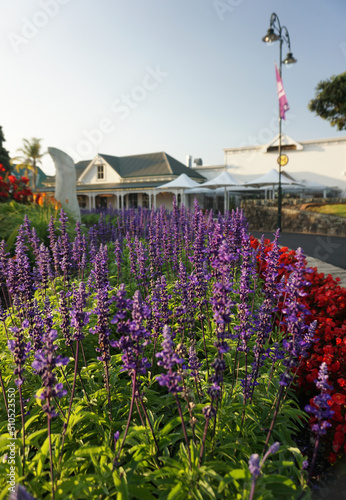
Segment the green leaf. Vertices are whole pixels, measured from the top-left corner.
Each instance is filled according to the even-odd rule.
[[[165,435],[169,434],[172,430],[180,424],[181,424],[181,420],[180,417],[176,417],[174,418],[173,418],[166,424],[164,428],[160,430],[160,435]]]
[[[124,469],[121,467],[119,467],[119,471],[115,470],[112,475],[113,477],[114,484],[116,488],[117,494],[117,500],[127,500],[129,499],[127,483],[126,476]]]
[[[171,491],[167,497],[167,500],[178,500],[185,497],[182,497],[183,491],[182,492],[182,487],[180,483],[178,483]]]
[[[150,489],[147,487],[143,485],[128,485],[128,490],[131,496],[130,498],[133,497],[138,499],[139,500],[157,500],[157,497],[152,494],[153,487]]]
[[[40,439],[43,435],[47,435],[47,429],[43,429],[39,430],[27,435],[26,440],[26,444],[33,446],[38,446],[38,443]]]
[[[110,450],[105,446],[95,446],[85,445],[87,446],[83,446],[75,451],[75,456],[80,457],[89,457],[90,455],[97,456],[101,455],[102,454],[108,454]]]
[[[238,480],[241,479],[241,480],[245,479],[246,475],[245,470],[243,469],[234,469],[228,473],[233,478]]]
[[[47,437],[44,442],[39,452],[37,453],[35,458],[38,458],[37,471],[37,475],[40,476],[45,463],[48,456],[49,450],[49,438]]]
[[[198,485],[202,491],[203,491],[209,496],[203,496],[202,499],[205,498],[217,499],[216,498],[215,493],[214,491],[209,484],[205,481],[200,481],[199,480]]]

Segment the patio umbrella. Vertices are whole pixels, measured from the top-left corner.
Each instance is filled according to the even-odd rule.
[[[273,169],[266,174],[265,174],[255,179],[244,184],[244,186],[248,187],[262,188],[260,187],[272,186],[274,194],[275,186],[279,186],[279,170]],[[281,172],[281,186],[294,185],[300,185],[294,178],[285,172]]]
[[[226,171],[224,171],[215,178],[207,181],[199,186],[204,188],[205,187],[211,189],[224,188],[224,210],[227,211],[227,187],[236,186],[240,186],[240,182],[235,179]]]
[[[285,185],[284,189],[288,189],[298,191],[304,190],[309,191],[325,191],[323,190],[330,188],[327,185],[312,181],[306,180],[305,179],[300,181],[299,185],[294,185],[290,187]]]
[[[172,181],[157,187],[157,191],[164,190],[172,188],[179,189],[183,189],[192,188],[200,185],[195,181],[183,173],[178,177]]]
[[[279,184],[279,170],[273,169],[266,174],[265,174],[251,181],[244,183],[244,186],[257,187],[257,188],[267,186],[274,186]],[[285,172],[281,172],[281,185],[300,185],[295,179]]]
[[[199,186],[199,183],[195,181],[183,173],[178,177],[172,181],[169,182],[165,184],[159,186],[155,189],[156,193],[163,191],[169,190],[169,191],[173,190],[173,192],[176,196],[178,193],[178,191],[182,191],[183,195],[185,194],[185,190],[188,189],[195,188],[193,187]],[[185,198],[184,200],[184,205],[185,203]]]

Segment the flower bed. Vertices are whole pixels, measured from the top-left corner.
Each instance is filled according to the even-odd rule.
[[[329,392],[331,396],[329,403],[330,408],[334,413],[330,420],[331,428],[328,432],[326,447],[329,462],[333,464],[339,459],[345,457],[346,451],[346,326],[346,289],[339,285],[340,278],[334,278],[330,275],[326,276],[315,268],[307,270],[306,278],[308,283],[305,287],[305,295],[300,298],[300,302],[306,306],[309,312],[305,319],[307,324],[317,321],[314,343],[309,351],[308,356],[301,359],[297,373],[298,391],[301,401],[313,398],[316,394],[316,388],[314,382],[317,378],[319,367],[323,361],[327,364],[330,382],[332,387]],[[290,271],[296,260],[296,252],[283,247],[280,250],[281,275],[289,275]],[[270,240],[264,240],[265,252],[271,251],[272,246]],[[253,237],[252,242],[253,248],[258,248],[259,242]],[[259,266],[265,269],[265,262],[259,261]],[[309,423],[313,426],[316,419],[312,417]]]
[[[29,202],[32,198],[32,193],[29,187],[29,179],[23,176],[19,178],[13,175],[6,176],[4,179],[1,172],[5,172],[4,167],[0,164],[0,202],[4,202],[8,201],[12,199],[20,203],[25,203]]]
[[[61,211],[59,229],[55,228],[53,218],[49,226],[49,246],[41,244],[27,219],[19,231],[14,259],[8,256],[4,242],[0,243],[0,282],[5,293],[0,311],[1,384],[2,392],[1,409],[8,413],[8,421],[1,421],[0,498],[5,498],[19,483],[37,498],[121,498],[156,499],[253,498],[284,499],[309,498],[316,450],[310,466],[294,441],[295,436],[310,417],[299,405],[293,389],[294,374],[308,354],[316,324],[306,321],[308,313],[305,304],[306,270],[302,251],[284,256],[275,237],[273,245],[251,243],[242,212],[234,212],[216,220],[195,206],[193,212],[174,205],[173,211],[121,210],[102,217],[85,233],[77,222],[73,239],[68,236],[66,215]],[[330,418],[316,396],[310,406],[321,410],[315,425],[317,444]],[[318,395],[325,401],[323,392],[331,365],[321,365],[315,378],[319,380]],[[35,256],[34,264],[29,263],[29,251]]]

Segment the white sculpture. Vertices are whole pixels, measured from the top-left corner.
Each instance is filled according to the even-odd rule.
[[[81,217],[80,210],[77,198],[76,189],[76,171],[74,162],[70,156],[57,148],[49,147],[48,151],[54,162],[56,169],[55,196],[56,200],[61,202],[63,208],[67,208],[79,221]]]

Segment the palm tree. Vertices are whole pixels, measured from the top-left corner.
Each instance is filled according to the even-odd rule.
[[[12,159],[12,162],[19,161],[20,163],[16,165],[15,169],[18,171],[24,168],[25,170],[25,175],[28,176],[29,169],[32,173],[33,188],[36,189],[37,165],[41,163],[41,159],[47,152],[41,152],[41,143],[42,139],[32,138],[30,142],[28,139],[23,139],[23,147],[16,150],[20,152],[24,155]]]

